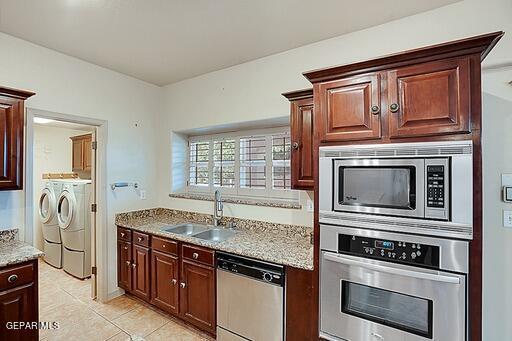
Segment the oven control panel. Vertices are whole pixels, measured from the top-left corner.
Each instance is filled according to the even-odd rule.
[[[444,187],[445,179],[445,167],[442,165],[427,165],[427,207],[440,208],[445,208],[444,196],[445,186]]]
[[[342,234],[338,234],[338,252],[341,253],[394,262],[432,268],[439,268],[439,247],[431,245],[395,240],[384,240],[372,238]]]

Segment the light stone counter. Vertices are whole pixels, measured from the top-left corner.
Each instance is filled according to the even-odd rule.
[[[36,259],[43,256],[45,254],[43,252],[26,243],[17,240],[17,229],[8,230],[0,231],[0,267],[4,267],[10,265],[21,263],[32,260]]]

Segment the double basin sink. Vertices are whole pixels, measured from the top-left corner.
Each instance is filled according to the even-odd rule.
[[[224,228],[217,228],[210,225],[206,225],[195,223],[184,223],[176,225],[166,226],[160,230],[176,234],[188,236],[204,240],[218,242],[224,241],[228,239],[233,236],[236,232],[232,229]]]

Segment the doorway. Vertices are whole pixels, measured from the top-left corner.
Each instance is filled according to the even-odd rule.
[[[106,204],[105,195],[98,190],[104,183],[106,170],[104,162],[105,152],[106,122],[92,119],[34,109],[27,109],[26,118],[26,136],[25,223],[24,240],[45,252],[41,269],[46,269],[60,279],[60,284],[67,286],[65,290],[102,302],[107,300],[106,255],[106,233]]]

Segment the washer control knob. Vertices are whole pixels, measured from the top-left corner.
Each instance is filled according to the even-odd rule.
[[[416,251],[416,254],[418,257],[421,256],[421,251],[417,250],[419,251]]]
[[[412,253],[411,254],[411,258],[414,260],[416,257],[416,253],[414,252]]]
[[[263,279],[268,282],[271,282],[272,280],[272,275],[269,273],[264,273],[263,275]]]

